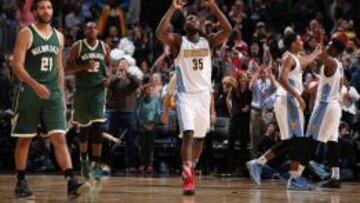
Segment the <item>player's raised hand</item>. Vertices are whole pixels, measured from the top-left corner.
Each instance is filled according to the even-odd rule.
[[[326,52],[324,46],[321,44],[320,43],[317,47],[316,45],[315,52],[318,58],[320,55],[320,57],[325,54],[326,54]]]
[[[173,0],[172,7],[173,9],[178,10],[182,10],[185,5],[187,4],[187,0]]]
[[[313,33],[317,44],[322,44],[324,40],[324,35],[323,31],[319,28],[315,30],[314,33]]]
[[[215,0],[203,0],[204,3],[206,7],[209,7],[215,5]]]

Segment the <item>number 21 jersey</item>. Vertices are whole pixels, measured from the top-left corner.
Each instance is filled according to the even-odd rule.
[[[212,71],[211,56],[211,52],[208,40],[201,36],[197,42],[192,42],[188,40],[186,36],[182,36],[182,42],[181,47],[178,55],[175,60],[176,71],[177,81],[177,91],[187,93],[196,93],[211,90],[211,75]]]
[[[58,76],[57,61],[57,57],[59,53],[60,49],[60,34],[55,28],[51,28],[51,32],[48,36],[44,36],[35,26],[33,23],[26,28],[31,33],[30,38],[30,42],[26,53],[25,62],[25,68],[28,73],[37,81],[41,83],[45,83],[49,82],[56,81]]]

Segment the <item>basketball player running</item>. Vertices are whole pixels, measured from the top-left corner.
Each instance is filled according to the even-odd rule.
[[[161,117],[161,122],[164,124],[168,124],[169,118],[169,113],[170,109],[175,109],[176,105],[174,101],[174,96],[176,93],[176,75],[174,75],[170,80],[167,87],[167,91],[164,100],[163,107],[163,111]],[[210,122],[215,124],[216,118],[215,106],[214,101],[214,95],[212,92],[211,96],[210,113]],[[200,158],[201,153],[199,153],[203,151],[201,146],[200,152],[193,156],[193,168],[196,168],[196,166]],[[179,138],[183,137],[180,133]],[[193,136],[196,137],[196,135]]]
[[[330,180],[321,186],[323,187],[336,188],[341,188],[340,176],[339,161],[338,136],[338,130],[342,113],[342,110],[340,102],[340,93],[343,75],[343,68],[342,63],[338,60],[345,48],[344,43],[338,39],[333,39],[328,45],[327,49],[323,53],[320,58],[324,65],[320,68],[320,80],[317,92],[317,95],[314,109],[310,118],[306,135],[307,138],[312,138],[317,141],[323,143],[327,143],[328,149],[328,156],[332,171]],[[312,149],[312,153],[316,150]]]
[[[85,27],[85,34],[86,38],[75,42],[71,49],[70,54],[67,60],[67,66],[64,72],[75,74],[76,80],[76,89],[74,95],[74,104],[73,123],[80,127],[80,142],[81,164],[81,171],[84,178],[89,180],[92,176],[98,181],[100,180],[102,171],[101,168],[101,161],[102,135],[104,130],[105,114],[105,103],[106,99],[105,92],[105,88],[108,84],[107,69],[106,67],[110,64],[110,47],[102,41],[97,39],[98,31],[94,22],[88,22]],[[95,163],[92,173],[90,168],[88,156],[88,140],[91,139],[92,145],[92,158]]]
[[[170,8],[160,23],[157,29],[156,34],[160,41],[171,47],[172,53],[176,56],[175,63],[176,67],[177,87],[176,106],[180,129],[183,135],[182,140],[181,153],[183,165],[182,178],[183,176],[183,195],[193,195],[195,192],[195,173],[193,161],[195,157],[199,157],[200,155],[206,133],[210,126],[211,79],[212,66],[211,63],[211,47],[222,44],[228,37],[232,30],[231,25],[215,3],[214,0],[202,0],[209,9],[218,19],[220,23],[220,28],[217,33],[213,33],[206,37],[200,36],[200,23],[199,19],[196,15],[190,14],[186,17],[185,28],[186,35],[182,36],[176,33],[169,32],[170,22],[171,18],[175,11],[182,10],[185,4],[183,1],[174,0]]]
[[[259,158],[255,160],[251,160],[247,164],[251,177],[257,185],[261,185],[261,172],[262,166],[266,164],[266,162],[285,151],[289,151],[291,163],[290,176],[287,187],[291,189],[307,190],[312,189],[312,185],[305,179],[301,175],[305,165],[307,156],[304,156],[305,150],[304,146],[305,142],[304,131],[304,118],[303,111],[305,108],[305,103],[301,96],[303,91],[302,76],[303,70],[320,55],[321,50],[318,46],[313,53],[307,56],[300,57],[299,54],[303,49],[303,44],[300,38],[296,33],[289,32],[285,34],[283,39],[284,45],[287,51],[283,56],[283,64],[280,73],[280,78],[279,82],[281,86],[278,87],[276,100],[275,103],[275,112],[281,135],[282,142],[279,144],[274,146]]]
[[[89,190],[89,184],[79,184],[75,178],[73,173],[72,164],[65,137],[65,117],[63,87],[63,79],[62,52],[64,41],[63,35],[50,25],[53,13],[52,4],[50,0],[35,0],[32,9],[37,22],[21,30],[18,35],[15,46],[13,71],[21,82],[19,89],[15,112],[14,125],[12,136],[18,138],[15,153],[15,160],[17,175],[17,183],[15,189],[15,195],[19,198],[28,198],[34,196],[29,188],[25,179],[25,173],[30,144],[33,137],[36,136],[38,124],[42,123],[42,128],[46,131],[54,147],[55,155],[58,163],[64,173],[67,183],[67,191],[70,198],[75,197]]]

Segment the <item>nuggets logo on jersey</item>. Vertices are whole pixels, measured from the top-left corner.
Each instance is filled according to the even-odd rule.
[[[209,49],[203,48],[201,49],[188,49],[183,51],[183,54],[185,58],[192,57],[205,57],[209,55]]]

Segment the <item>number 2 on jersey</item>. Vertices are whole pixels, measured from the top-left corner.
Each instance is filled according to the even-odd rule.
[[[51,71],[53,67],[53,58],[51,57],[42,57],[41,60],[41,71],[46,72]]]
[[[93,68],[94,69],[89,69],[86,71],[94,73],[98,72],[100,67],[100,63],[99,62],[95,62],[95,64]]]
[[[203,68],[203,59],[202,58],[198,59],[194,58],[193,61],[193,70],[195,70],[195,71],[199,69],[200,70],[204,69]]]

